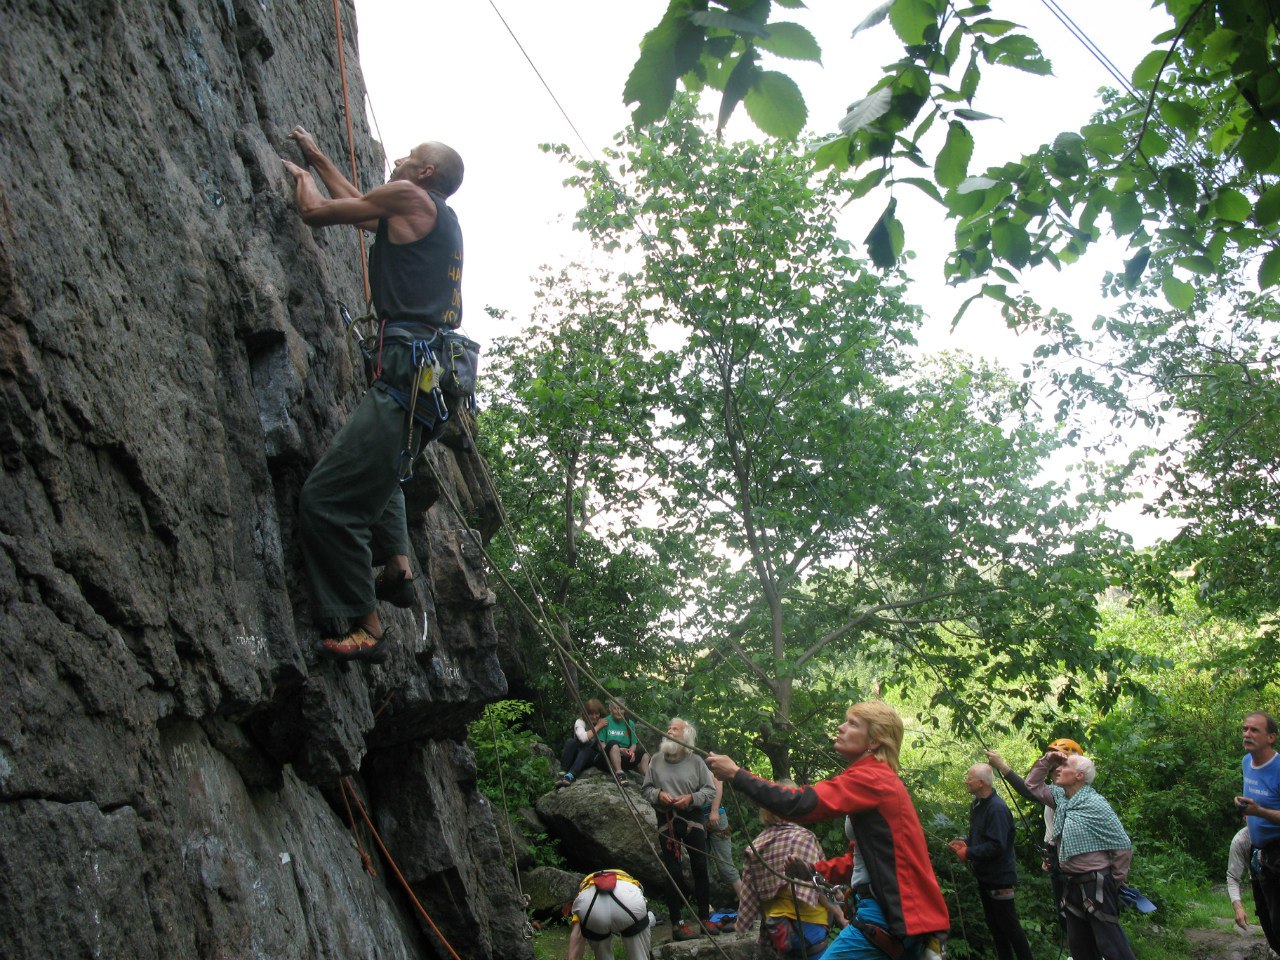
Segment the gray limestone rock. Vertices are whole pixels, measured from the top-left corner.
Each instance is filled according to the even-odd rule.
[[[649,890],[661,890],[666,881],[656,853],[657,821],[652,805],[646,802],[635,787],[626,787],[624,795],[613,780],[594,771],[588,771],[572,786],[545,794],[537,802],[537,813],[551,835],[558,839],[560,851],[570,866],[584,873],[611,867],[619,867],[630,873]]]
[[[582,873],[562,870],[554,867],[540,866],[524,874],[522,878],[522,883],[525,894],[529,897],[529,908],[531,912],[559,911],[565,903],[571,903],[576,897],[583,877]]]
[[[317,662],[295,527],[299,487],[366,387],[361,360],[342,333],[334,299],[360,303],[362,280],[352,229],[309,230],[296,216],[279,155],[298,156],[286,133],[301,122],[333,156],[347,154],[332,12],[328,4],[178,0],[0,0],[0,570],[0,666],[6,679],[0,714],[0,955],[17,957],[242,958],[436,957],[448,954],[398,884],[366,826],[350,827],[339,778],[349,778],[425,909],[465,957],[531,958],[515,887],[464,741],[466,722],[506,689],[483,560],[471,527],[491,535],[500,516],[466,433],[456,422],[426,456],[406,492],[419,577],[417,610],[383,610],[397,638],[390,661],[374,668]],[[352,6],[341,3],[358,163],[365,185],[379,175],[382,155],[365,126]]]
[[[739,960],[777,960],[780,955],[769,946],[759,942],[755,931],[748,933],[737,933],[710,938],[705,937],[683,942],[668,942],[652,947],[653,960]]]

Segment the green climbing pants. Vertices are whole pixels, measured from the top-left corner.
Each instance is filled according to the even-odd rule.
[[[404,498],[399,484],[406,450],[408,412],[385,390],[386,384],[398,388],[405,397],[417,382],[408,344],[386,343],[382,351],[382,376],[365,394],[350,420],[345,424],[307,478],[300,498],[300,532],[303,557],[315,604],[313,615],[323,630],[329,626],[321,621],[352,621],[371,612],[376,606],[373,569],[395,556],[410,554]],[[412,457],[416,459],[423,446],[443,429],[443,420],[430,425],[414,424]],[[420,395],[416,410],[419,417],[436,418],[435,400],[429,395]]]

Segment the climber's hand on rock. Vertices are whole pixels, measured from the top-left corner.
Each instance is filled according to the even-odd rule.
[[[296,126],[289,135],[297,144],[307,164],[313,164],[324,156],[313,136],[301,126]]]

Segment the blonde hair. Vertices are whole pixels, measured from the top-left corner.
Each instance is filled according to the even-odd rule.
[[[585,703],[585,707],[588,714],[593,714],[598,717],[605,717],[605,708],[599,699],[595,698],[590,698]]]
[[[899,769],[899,759],[904,733],[903,721],[894,709],[881,701],[869,701],[854,704],[847,710],[847,718],[858,717],[866,727],[869,740],[878,741],[879,745],[872,750],[873,755],[887,764],[896,773]]]
[[[761,806],[759,809],[759,814],[762,824],[767,827],[781,823],[786,822],[784,818],[766,807]],[[783,779],[775,782],[781,786],[794,788],[796,785],[794,781],[790,779]]]

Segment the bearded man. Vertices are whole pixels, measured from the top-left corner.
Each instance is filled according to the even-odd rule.
[[[692,893],[703,932],[714,935],[719,932],[718,925],[710,923],[710,896],[706,857],[707,836],[702,816],[703,807],[711,803],[715,795],[715,785],[706,763],[692,749],[696,744],[696,729],[693,724],[677,717],[671,719],[657,756],[652,759],[641,789],[643,797],[654,806],[658,817],[660,857],[670,877],[665,894],[672,925],[672,940],[689,940],[699,935],[681,920],[683,904],[691,892],[681,866],[684,852],[688,852],[693,881]]]

